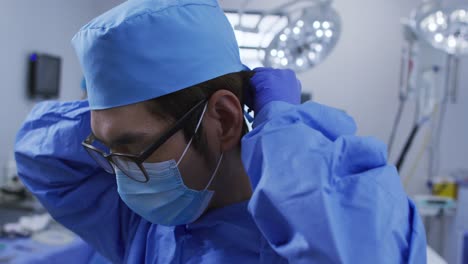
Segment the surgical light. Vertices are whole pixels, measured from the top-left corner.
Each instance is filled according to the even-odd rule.
[[[282,41],[286,41],[288,38],[286,34],[281,34],[280,37],[281,42]]]
[[[333,0],[290,0],[278,7],[265,11],[246,11],[247,3],[255,0],[244,0],[240,9],[235,12],[227,12],[228,18],[236,31],[241,51],[241,56],[248,54],[253,57],[256,52],[258,61],[264,66],[278,68],[290,68],[298,72],[310,69],[325,60],[335,47],[341,32],[341,20],[338,14],[331,5]],[[250,58],[248,63],[259,65],[258,63],[253,63],[254,59]],[[245,56],[242,61],[246,62],[247,58]]]
[[[295,27],[293,30],[294,35],[295,34],[299,34],[301,31],[299,27]]]
[[[319,21],[315,21],[313,24],[313,26],[315,29],[319,29],[321,26],[320,22]]]
[[[267,49],[271,51],[282,47],[284,52],[281,54],[277,53],[267,52],[264,60],[264,64],[269,67],[280,68],[291,68],[298,72],[301,72],[311,68],[322,62],[331,52],[338,41],[341,30],[341,22],[339,16],[331,6],[330,0],[324,5],[322,0],[321,4],[304,9],[299,18],[290,24],[296,25],[292,30],[295,37],[285,38],[286,30],[290,28],[288,24],[272,41]],[[276,58],[278,57],[282,58],[279,64]]]
[[[303,27],[304,25],[304,21],[300,20],[298,20],[296,24],[298,27]]]
[[[459,56],[468,54],[468,5],[466,2],[460,1],[454,3],[449,1],[431,0],[433,1],[425,1],[417,10],[413,12],[413,20],[415,31],[421,39],[426,41],[435,48],[452,55]]]

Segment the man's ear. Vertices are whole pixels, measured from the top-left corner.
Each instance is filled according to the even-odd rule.
[[[235,94],[227,90],[219,90],[210,97],[206,114],[208,118],[213,119],[214,122],[210,123],[215,125],[216,130],[216,134],[219,138],[222,152],[226,152],[238,146],[240,140],[242,135],[244,120],[242,107],[239,100]]]

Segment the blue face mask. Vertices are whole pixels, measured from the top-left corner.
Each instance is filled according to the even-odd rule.
[[[188,188],[184,183],[179,170],[178,166],[187,152],[192,142],[193,138],[191,138],[178,162],[174,160],[156,163],[143,163],[148,175],[149,180],[145,183],[138,182],[129,178],[120,170],[116,167],[116,175],[118,188],[118,192],[122,200],[135,212],[147,220],[154,224],[169,226],[188,224],[193,222],[201,216],[208,206],[213,196],[214,192],[207,189],[209,187],[217,172],[221,163],[223,155],[221,154],[216,167],[209,182],[203,190],[199,191]],[[142,174],[141,170],[134,165],[130,164],[129,173]],[[206,110],[206,106],[195,130],[195,135],[198,130]],[[142,177],[142,175],[138,175],[135,177]]]

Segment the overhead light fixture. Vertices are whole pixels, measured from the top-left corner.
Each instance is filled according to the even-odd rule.
[[[296,0],[290,1],[270,11],[264,12],[244,11],[249,0],[246,0],[240,10],[232,11],[226,11],[227,16],[234,28],[240,45],[242,60],[249,66],[249,62],[257,61],[256,66],[264,66],[278,68],[290,68],[298,72],[304,71],[312,68],[325,60],[337,44],[341,31],[341,21],[339,15],[331,6],[332,0]]]
[[[322,62],[331,52],[336,45],[341,31],[341,25],[338,14],[329,6],[321,6],[304,9],[301,16],[297,20],[290,23],[274,38],[268,47],[264,61],[265,66],[280,68],[292,68],[298,72],[302,72],[315,66]],[[279,65],[276,59],[280,55],[276,52],[268,52],[274,50],[282,50],[284,55]]]
[[[468,55],[468,3],[460,1],[456,2],[434,0],[432,1],[425,1],[413,12],[412,19],[415,31],[421,39],[423,39],[435,48],[443,51],[449,54],[457,56]]]

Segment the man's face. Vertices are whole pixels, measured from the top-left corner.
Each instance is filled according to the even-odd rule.
[[[96,110],[91,112],[91,124],[93,133],[97,138],[114,152],[129,154],[138,154],[144,150],[150,145],[156,141],[174,124],[176,120],[167,120],[157,116],[149,112],[143,102],[135,104],[104,110]],[[202,156],[191,146],[179,166],[184,182],[188,187],[198,190],[203,189],[209,180],[211,172]],[[176,133],[155,151],[145,162],[152,163],[173,160],[178,161],[188,142],[186,141],[182,130]],[[207,125],[207,120],[204,119],[202,125]]]

